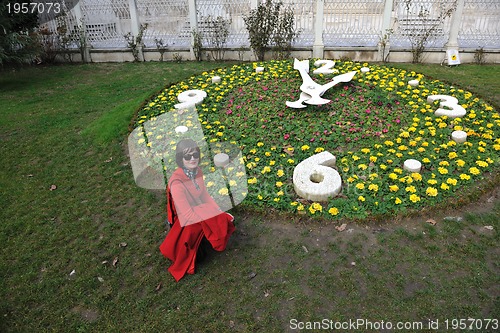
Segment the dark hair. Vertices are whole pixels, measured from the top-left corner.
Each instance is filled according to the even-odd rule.
[[[179,141],[176,147],[176,162],[179,167],[183,167],[183,156],[186,154],[196,151],[200,154],[200,149],[196,142],[194,140],[190,139],[184,139],[180,141]]]

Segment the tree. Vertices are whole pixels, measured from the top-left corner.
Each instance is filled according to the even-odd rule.
[[[30,60],[33,56],[37,54],[37,42],[33,35],[33,31],[37,25],[37,13],[21,14],[16,14],[8,4],[12,4],[15,2],[8,0],[0,0],[0,65],[11,63],[22,63]]]

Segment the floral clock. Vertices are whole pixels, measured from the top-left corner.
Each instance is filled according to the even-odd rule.
[[[147,136],[146,123],[163,115],[179,114],[183,108],[197,105],[191,118],[199,127],[200,139],[210,145],[232,145],[239,162],[235,169],[239,175],[245,174],[235,190],[243,204],[331,218],[362,218],[378,214],[395,214],[432,205],[457,195],[477,180],[498,169],[500,146],[500,115],[492,106],[469,92],[426,77],[417,73],[384,66],[346,62],[295,60],[236,65],[204,73],[166,88],[140,110],[137,123],[138,137],[132,140],[136,146],[161,146],[161,136],[151,135],[145,141],[141,136]],[[212,182],[214,192],[225,194],[233,188]]]

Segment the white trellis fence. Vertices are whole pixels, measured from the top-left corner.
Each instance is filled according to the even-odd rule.
[[[408,37],[414,29],[431,24],[437,24],[430,37],[426,49],[438,53],[450,48],[471,53],[480,48],[500,58],[500,0],[458,0],[455,14],[443,21],[439,21],[439,9],[450,0],[281,0],[294,10],[296,29],[301,32],[293,44],[294,54],[302,56],[328,57],[345,55],[362,60],[381,60],[380,43],[386,41],[386,51],[390,49],[392,61],[406,61],[405,54],[411,53],[411,44]],[[85,56],[95,61],[116,60],[130,60],[127,42],[124,36],[129,32],[133,37],[138,35],[142,25],[148,24],[143,36],[141,55],[146,60],[157,59],[158,41],[162,42],[167,54],[180,53],[192,59],[192,32],[194,28],[203,33],[207,29],[206,18],[219,16],[230,22],[227,43],[227,58],[237,59],[236,55],[246,50],[246,61],[253,55],[249,50],[248,34],[243,19],[251,10],[257,7],[259,0],[74,0],[77,4],[63,17],[45,24],[54,34],[63,19],[70,35],[67,47],[77,49],[85,42]]]

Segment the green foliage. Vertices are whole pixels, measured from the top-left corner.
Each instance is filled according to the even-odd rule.
[[[203,36],[201,32],[195,29],[193,29],[191,33],[192,35],[192,43],[194,55],[196,60],[198,61],[202,61],[203,41],[202,43]]]
[[[217,61],[223,60],[225,52],[225,48],[229,34],[229,28],[231,21],[227,20],[220,16],[215,18],[208,16],[205,21],[207,25],[205,36],[208,43],[207,46],[211,48],[211,54],[213,59]]]
[[[35,57],[39,50],[37,46],[36,39],[33,34],[34,29],[37,24],[37,18],[36,14],[28,14],[18,15],[12,13],[8,13],[8,9],[7,4],[12,2],[8,0],[0,0],[0,65],[11,63],[23,63],[31,61]]]
[[[275,2],[272,0],[268,0],[259,4],[257,8],[252,10],[248,16],[244,17],[244,21],[249,34],[250,45],[256,57],[259,61],[263,61],[265,53],[268,49],[273,48],[277,57],[282,59],[289,57],[292,41],[299,34],[295,31],[294,24],[294,17],[293,12],[289,7],[281,11],[283,4],[281,1]]]

